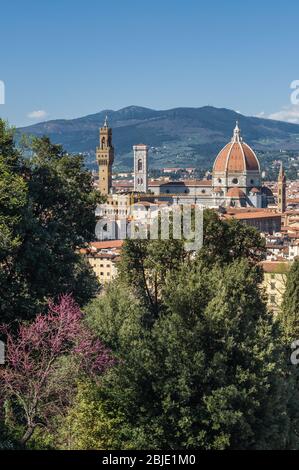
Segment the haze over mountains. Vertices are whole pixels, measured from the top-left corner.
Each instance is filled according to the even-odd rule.
[[[37,136],[48,135],[53,142],[62,144],[68,152],[85,152],[88,166],[95,166],[95,149],[98,144],[99,134],[99,128],[103,123],[106,115],[108,115],[109,124],[113,129],[113,141],[115,148],[115,167],[121,169],[132,168],[132,145],[139,143],[144,143],[150,146],[150,165],[156,168],[167,166],[194,166],[199,165],[206,168],[211,167],[217,153],[221,148],[225,144],[230,140],[236,120],[238,119],[244,140],[257,151],[262,150],[299,150],[299,125],[284,122],[245,116],[229,109],[207,106],[199,108],[178,108],[167,110],[156,110],[135,106],[130,106],[116,111],[104,110],[98,113],[70,120],[55,120],[44,122],[18,129],[18,134],[23,133]]]

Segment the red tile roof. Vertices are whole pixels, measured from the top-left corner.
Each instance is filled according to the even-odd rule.
[[[265,261],[261,262],[261,266],[262,266],[265,273],[284,273],[288,271],[290,267],[290,263],[286,261]]]
[[[124,240],[106,240],[104,241],[95,241],[90,243],[89,246],[95,248],[99,250],[102,249],[117,248],[121,248],[124,242]]]
[[[242,172],[246,170],[255,171],[259,171],[259,164],[256,156],[252,149],[245,143],[241,141],[237,142],[230,142],[221,150],[216,158],[213,171],[218,172],[223,172],[227,171],[232,172]]]
[[[228,218],[232,217],[239,220],[253,219],[270,218],[281,218],[281,214],[277,213],[264,211],[259,211],[261,212],[250,212],[252,213],[246,212],[241,213],[243,212],[232,214],[225,214],[224,216]]]
[[[227,192],[227,197],[243,199],[247,197],[246,196],[245,194],[240,188],[234,187],[235,188],[230,188]]]

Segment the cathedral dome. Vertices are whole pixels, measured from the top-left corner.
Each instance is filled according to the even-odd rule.
[[[221,150],[216,158],[214,165],[213,171],[217,173],[222,173],[226,172],[230,173],[241,173],[249,171],[260,171],[259,162],[254,152],[242,139],[240,135],[240,130],[237,122],[234,130],[234,134],[232,140]]]

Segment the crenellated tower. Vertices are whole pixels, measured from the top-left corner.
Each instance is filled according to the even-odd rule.
[[[108,119],[106,115],[104,125],[100,129],[100,138],[99,145],[96,150],[96,154],[97,160],[99,167],[99,188],[100,192],[104,195],[108,195],[111,191],[112,187],[112,167],[114,160],[114,148],[112,144],[112,130],[108,124]]]

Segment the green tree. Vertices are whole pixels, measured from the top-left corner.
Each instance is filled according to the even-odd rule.
[[[208,266],[218,263],[223,264],[246,257],[251,263],[255,264],[264,259],[265,253],[265,242],[255,228],[246,225],[234,219],[221,220],[215,211],[209,210],[204,210],[203,230],[204,228],[203,246],[198,254],[198,258]]]
[[[12,130],[8,128],[4,122],[0,119],[0,300],[0,310],[1,318],[6,317],[8,312],[10,312],[15,299],[14,294],[20,290],[19,274],[15,271],[15,258],[22,243],[20,232],[24,219],[22,212],[28,203],[28,189],[27,184],[21,174],[19,156],[14,147]]]
[[[101,201],[99,194],[94,188],[91,174],[85,168],[82,156],[69,155],[58,145],[53,145],[46,136],[40,139],[34,138],[20,151],[16,150],[13,139],[13,132],[0,120],[0,293],[1,297],[0,310],[3,319],[7,321],[16,318],[29,319],[45,306],[49,297],[56,299],[62,293],[72,293],[79,304],[83,305],[98,292],[98,283],[91,268],[79,253],[80,248],[93,239],[96,222],[95,215],[96,204]]]
[[[141,301],[136,298],[130,289],[128,289],[127,284],[118,279],[110,284],[107,289],[105,295],[99,296],[91,301],[85,308],[85,320],[87,324],[107,346],[113,350],[114,354],[121,358],[125,352],[131,349],[135,341],[139,341],[142,337],[144,333],[144,314],[145,310]]]
[[[167,273],[178,270],[186,255],[183,240],[126,240],[123,247],[122,254],[122,259],[119,268],[121,278],[144,304],[149,314],[144,319],[150,324],[158,316],[161,305],[161,290],[164,284]]]
[[[126,240],[122,252],[122,258],[119,267],[120,277],[143,303],[147,312],[144,316],[149,325],[153,323],[163,308],[163,300],[161,294],[168,273],[178,271],[184,262],[190,260],[190,256],[184,249],[184,240],[176,240],[171,238],[167,240]],[[197,254],[195,259],[209,267],[216,264],[224,265],[236,260],[247,258],[250,263],[256,264],[264,258],[265,250],[265,244],[259,233],[253,228],[234,220],[221,220],[216,212],[211,210],[204,210],[204,244]]]
[[[268,313],[259,289],[260,270],[245,260],[237,260],[224,267],[216,266],[211,269],[201,263],[185,264],[178,271],[168,274],[162,290],[164,309],[149,331],[139,322],[142,333],[136,333],[136,318],[133,311],[129,314],[135,326],[133,330],[128,327],[129,318],[123,321],[127,323],[125,330],[135,333],[128,335],[128,342],[112,340],[118,349],[120,362],[103,377],[100,391],[101,403],[105,402],[105,410],[124,417],[119,427],[122,448],[193,449],[276,449],[293,448],[297,446],[297,409],[295,404],[298,399],[294,376],[290,372],[279,326]],[[98,331],[110,330],[108,315],[98,310]],[[123,308],[125,294],[121,294],[116,301],[119,311]],[[116,333],[123,335],[122,325],[118,323]]]
[[[280,317],[284,330],[284,332],[288,341],[293,341],[299,339],[299,260],[294,260],[290,269],[287,275],[286,287],[281,308]]]
[[[101,400],[101,396],[98,388],[92,381],[85,381],[78,384],[76,397],[72,406],[58,433],[58,440],[60,448],[68,450],[89,450],[94,449],[99,450],[116,449],[121,447],[121,437],[119,430],[122,424],[123,417],[115,412],[115,410],[106,410],[106,403]]]

